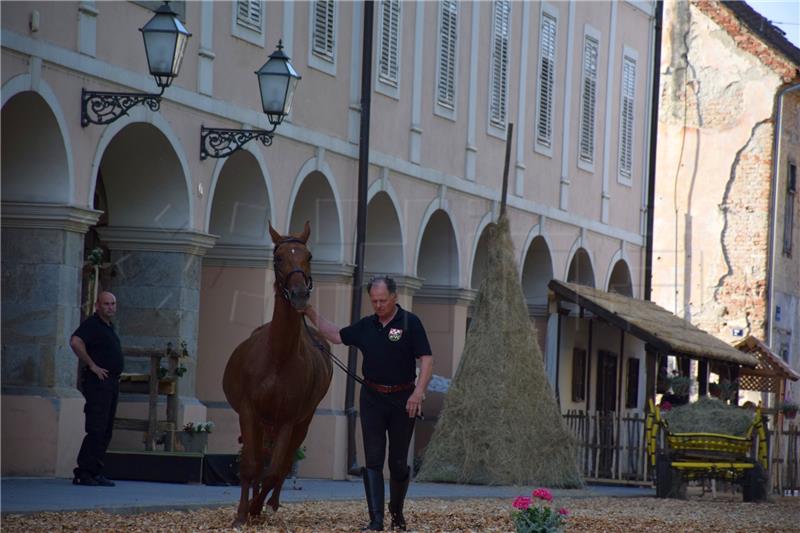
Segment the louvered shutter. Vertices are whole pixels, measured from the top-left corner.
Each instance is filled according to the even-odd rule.
[[[446,0],[439,3],[439,19],[440,23],[439,30],[439,77],[437,81],[437,103],[449,109],[455,109],[455,76],[457,41],[457,2],[453,0]]]
[[[538,83],[538,105],[536,139],[539,144],[547,147],[551,147],[552,139],[553,94],[555,79],[555,69],[557,26],[556,19],[547,13],[543,13],[540,35],[540,69]]]
[[[241,25],[256,31],[261,31],[262,21],[262,5],[260,0],[237,0],[237,24]]]
[[[623,63],[622,82],[621,93],[622,91],[620,126],[619,159],[619,175],[630,178],[632,173],[633,132],[634,122],[635,86],[636,74],[636,64],[635,60],[629,57],[624,57]]]
[[[335,8],[333,0],[317,0],[314,4],[314,21],[312,46],[312,50],[314,54],[323,59],[330,62],[334,62],[335,42],[335,27],[334,12]]]
[[[597,40],[587,35],[585,41],[583,60],[583,84],[581,98],[581,120],[580,127],[579,156],[582,161],[593,164],[594,158],[596,98],[599,44]]]
[[[399,58],[399,48],[400,2],[397,0],[382,0],[380,5],[381,9],[381,19],[379,65],[379,78],[382,82],[397,88],[398,82]]]
[[[505,128],[507,111],[508,74],[509,51],[510,19],[511,4],[506,0],[499,0],[494,2],[493,17],[493,29],[490,110],[490,121],[492,125],[501,128]]]

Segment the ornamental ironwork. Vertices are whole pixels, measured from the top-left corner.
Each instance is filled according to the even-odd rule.
[[[91,123],[101,125],[112,123],[123,115],[127,115],[130,109],[141,104],[147,105],[151,111],[158,112],[160,107],[162,93],[156,94],[102,92],[88,91],[82,88],[81,124],[84,128]]]
[[[222,158],[227,157],[239,150],[247,143],[254,139],[258,139],[265,146],[270,146],[272,141],[277,124],[269,130],[256,130],[213,128],[209,128],[201,127],[201,135],[200,158],[204,160],[209,157],[216,158]]]

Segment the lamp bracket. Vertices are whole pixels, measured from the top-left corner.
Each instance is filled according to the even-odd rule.
[[[274,124],[271,130],[264,130],[228,129],[222,128],[208,128],[201,126],[201,136],[200,159],[204,161],[207,157],[218,158],[223,158],[229,156],[242,148],[245,144],[254,139],[258,139],[266,146],[271,146],[275,130],[277,126]]]
[[[127,115],[128,110],[140,104],[147,105],[154,113],[160,109],[161,96],[164,91],[163,87],[160,94],[138,93],[99,92],[82,89],[81,104],[81,126],[86,127],[91,123],[101,125],[112,123],[123,115]]]

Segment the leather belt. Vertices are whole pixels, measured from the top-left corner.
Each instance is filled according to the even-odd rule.
[[[395,385],[384,385],[375,383],[368,380],[364,379],[364,383],[372,389],[378,392],[385,393],[385,394],[403,391],[412,389],[416,386],[413,382]]]

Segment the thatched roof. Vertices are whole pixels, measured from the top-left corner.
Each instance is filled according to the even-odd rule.
[[[752,369],[743,369],[742,374],[747,375],[780,378],[796,381],[800,380],[800,374],[793,369],[780,357],[770,350],[768,346],[754,336],[750,335],[733,345],[739,350],[754,355],[758,360],[757,365]]]
[[[574,303],[588,310],[596,316],[644,341],[661,353],[727,362],[755,368],[758,360],[752,355],[739,350],[650,301],[642,300],[577,284],[551,280],[548,286],[555,293],[557,298]]]

